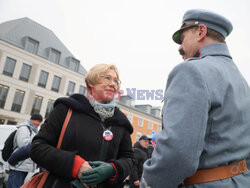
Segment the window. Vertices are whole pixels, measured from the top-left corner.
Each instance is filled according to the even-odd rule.
[[[158,131],[161,131],[162,127],[161,125],[158,125]]]
[[[138,131],[137,133],[136,131],[136,141],[139,141],[139,139],[142,135],[142,132]]]
[[[30,74],[31,68],[31,66],[24,63],[23,63],[21,72],[19,78],[21,80],[28,82]]]
[[[49,100],[47,104],[46,112],[45,117],[45,118],[49,118],[48,117],[50,113],[53,109],[54,100],[53,102],[53,100]]]
[[[75,71],[79,70],[78,69],[79,63],[81,63],[77,60],[73,58],[71,58],[71,61],[69,63],[69,69]]]
[[[138,122],[138,126],[141,127],[143,127],[143,119],[139,118]]]
[[[149,130],[153,130],[153,123],[151,122],[148,123],[148,128]]]
[[[4,107],[6,100],[9,88],[10,87],[6,86],[0,84],[0,108],[4,108]]]
[[[133,118],[131,114],[127,114],[129,115],[127,117],[130,122],[131,124],[133,119]]]
[[[5,119],[0,118],[0,124],[4,124],[5,123]]]
[[[42,103],[43,97],[39,96],[35,96],[35,97],[32,108],[31,115],[35,113],[40,113],[40,111]]]
[[[27,39],[26,50],[31,53],[36,54],[38,49],[38,44],[40,44],[36,41],[30,38]]]
[[[68,96],[74,93],[75,83],[70,81],[69,82],[67,93]]]
[[[54,76],[51,90],[57,92],[59,91],[60,84],[61,80],[61,78],[57,76]]]
[[[15,93],[15,94],[12,106],[11,111],[19,112],[21,111],[21,107],[22,105],[25,92],[17,89]]]
[[[60,52],[54,49],[50,49],[49,60],[53,62],[58,64],[60,59]]]
[[[47,81],[48,77],[48,72],[46,72],[42,70],[40,74],[39,83],[38,81],[38,86],[45,88],[46,86]]]
[[[79,89],[79,93],[83,95],[85,94],[86,88],[84,86],[80,85]]]
[[[7,123],[7,125],[17,125],[17,122],[16,121],[8,120]]]
[[[8,76],[12,77],[14,70],[16,62],[16,60],[9,57],[7,57],[6,60],[3,72],[3,74]]]

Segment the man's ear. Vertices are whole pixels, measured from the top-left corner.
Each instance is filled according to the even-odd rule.
[[[206,36],[207,32],[207,28],[204,24],[200,24],[202,25],[199,25],[198,34],[199,36],[198,41],[199,41],[203,40]]]

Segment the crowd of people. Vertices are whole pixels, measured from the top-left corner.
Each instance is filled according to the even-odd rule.
[[[132,148],[131,136],[133,128],[130,122],[116,105],[115,97],[120,88],[121,84],[118,71],[115,65],[99,64],[91,68],[85,78],[89,94],[88,98],[80,94],[74,94],[69,97],[58,98],[54,103],[54,107],[48,118],[44,122],[38,132],[38,128],[43,120],[40,114],[33,114],[30,119],[19,126],[14,142],[16,150],[9,159],[10,171],[7,188],[16,188],[22,185],[28,172],[35,170],[35,164],[50,172],[43,186],[47,188],[68,188],[72,187],[83,188],[119,188],[126,184],[131,188],[175,188],[180,187],[185,188],[248,188],[250,184],[250,173],[247,169],[250,163],[250,88],[233,61],[226,44],[225,39],[231,32],[233,28],[231,22],[226,18],[216,13],[205,10],[195,9],[187,11],[184,15],[181,28],[173,34],[173,41],[180,45],[179,51],[184,61],[175,67],[169,75],[166,88],[162,113],[162,121],[163,129],[156,136],[154,132],[150,138],[143,134]],[[59,149],[57,145],[65,118],[69,110],[73,111]]]

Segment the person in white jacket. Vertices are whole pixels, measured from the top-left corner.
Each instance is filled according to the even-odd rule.
[[[39,114],[33,114],[30,119],[22,123],[18,126],[18,129],[15,136],[13,145],[15,149],[15,151],[31,142],[33,138],[37,133],[38,132],[38,128],[43,120],[42,116]],[[7,185],[8,188],[18,188],[23,184],[28,172],[34,172],[34,171],[36,167],[35,163],[29,158],[27,159],[19,162],[17,165],[13,166],[10,165],[10,170]]]

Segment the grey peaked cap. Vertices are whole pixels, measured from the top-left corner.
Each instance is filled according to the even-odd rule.
[[[218,14],[207,10],[199,9],[193,9],[191,10],[186,11],[183,17],[182,25],[180,29],[173,34],[172,38],[176,43],[181,44],[181,42],[180,37],[183,30],[187,28],[197,26],[201,24],[208,26],[206,27],[216,31],[222,35],[225,38],[230,34],[233,29],[232,23],[226,18]]]

